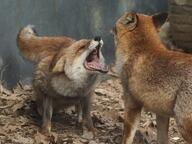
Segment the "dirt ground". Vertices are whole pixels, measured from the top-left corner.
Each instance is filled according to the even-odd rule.
[[[98,131],[95,138],[90,139],[89,134],[83,134],[81,128],[77,124],[77,117],[75,113],[73,108],[68,109],[64,111],[54,114],[52,122],[52,126],[53,136],[48,139],[46,138],[38,132],[40,126],[41,120],[35,109],[35,104],[33,100],[33,91],[31,87],[27,85],[26,86],[18,85],[14,90],[10,91],[6,89],[1,86],[0,97],[0,144],[36,144],[40,143],[45,144],[54,144],[55,142],[59,144],[119,144],[122,136],[123,118],[123,104],[121,99],[122,95],[122,90],[119,80],[109,80],[100,84],[95,91],[93,102],[92,119],[93,117],[94,124]],[[134,144],[156,144],[156,128],[155,115],[149,112],[142,111],[142,116],[138,130],[135,137]],[[170,144],[185,144],[185,143],[178,132],[177,127],[174,120],[172,118],[170,122],[169,134]]]

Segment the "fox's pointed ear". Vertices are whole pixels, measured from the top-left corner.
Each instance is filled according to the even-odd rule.
[[[54,63],[52,67],[51,70],[53,73],[64,72],[64,69],[65,61],[64,57],[62,57],[58,60],[57,60],[55,64]]]
[[[165,13],[159,13],[152,16],[152,19],[154,24],[157,29],[161,29],[159,28],[165,23],[168,18],[168,13],[164,12]]]

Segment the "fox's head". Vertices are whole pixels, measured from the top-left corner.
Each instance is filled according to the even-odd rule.
[[[166,20],[168,15],[167,13],[161,13],[150,16],[142,14],[136,13],[131,13],[127,12],[121,16],[117,21],[112,31],[115,37],[116,44],[118,44],[120,42],[128,42],[128,44],[130,44],[136,42],[136,43],[140,42],[144,42],[148,40],[148,37],[151,37],[155,35],[156,33],[156,36],[159,29]]]
[[[121,16],[117,21],[112,31],[114,35],[114,37],[116,48],[116,60],[115,64],[112,68],[111,66],[110,72],[114,71],[117,74],[121,72],[122,68],[122,67],[127,60],[127,58],[131,55],[136,55],[136,53],[139,53],[151,47],[155,47],[159,44],[161,45],[161,41],[158,34],[158,31],[163,24],[166,20],[168,15],[166,14],[168,13],[162,13],[150,16],[142,14],[136,13],[131,13],[127,12]],[[154,41],[159,42],[155,45]]]
[[[52,68],[52,72],[55,73],[60,72],[58,73],[64,72],[69,79],[74,80],[78,80],[83,78],[81,77],[87,77],[88,74],[95,74],[102,73],[106,73],[108,72],[108,68],[105,62],[104,58],[102,54],[101,49],[103,45],[103,40],[99,37],[97,37],[91,40],[83,39],[75,42],[70,46],[61,50],[58,55],[58,57],[54,64]]]

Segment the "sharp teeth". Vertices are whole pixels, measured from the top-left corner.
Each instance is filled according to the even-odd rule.
[[[101,38],[100,45],[101,43],[101,47],[102,47],[104,43],[102,39]]]
[[[97,41],[92,40],[90,44],[89,49],[93,50],[94,48],[95,50],[95,46],[96,48],[99,44],[99,42]]]

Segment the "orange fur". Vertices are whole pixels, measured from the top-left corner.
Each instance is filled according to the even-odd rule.
[[[28,26],[23,28],[18,35],[17,42],[22,55],[27,59],[35,63],[35,70],[34,74],[33,85],[36,95],[37,109],[39,113],[42,117],[42,132],[48,135],[51,131],[51,123],[52,113],[56,110],[64,108],[70,106],[74,105],[79,108],[78,112],[79,112],[80,121],[90,130],[94,132],[94,129],[90,113],[91,101],[93,91],[96,84],[99,76],[99,72],[92,68],[91,70],[85,67],[85,62],[91,61],[94,60],[92,56],[90,61],[89,55],[90,56],[94,54],[94,59],[96,56],[98,57],[97,62],[99,61],[105,67],[104,59],[101,52],[101,48],[103,44],[102,38],[95,38],[92,40],[87,39],[75,40],[71,38],[67,37],[40,37],[36,35],[32,26]]]
[[[190,143],[192,143],[191,139],[192,135],[191,131],[192,127],[192,56],[184,53],[167,50],[161,41],[158,34],[158,30],[165,21],[166,19],[166,14],[161,14],[150,16],[134,13],[125,13],[116,23],[114,30],[117,49],[116,50],[116,61],[113,70],[120,75],[124,89],[125,115],[125,127],[123,140],[123,144],[131,144],[133,139],[130,135],[133,130],[133,126],[136,127],[136,120],[140,118],[140,112],[142,107],[143,107],[157,114],[158,122],[158,144],[167,144],[168,142],[167,130],[168,130],[169,117],[174,116],[179,126],[180,131],[184,138]]]
[[[32,26],[28,25],[30,26],[24,27],[26,28],[21,29],[18,35],[17,40],[18,47],[19,47],[21,52],[22,52],[24,57],[29,60],[35,62],[37,62],[45,57],[49,55],[52,55],[58,51],[59,51],[59,49],[63,47],[67,47],[71,45],[75,40],[71,38],[63,36],[61,37],[38,37],[34,31]]]

